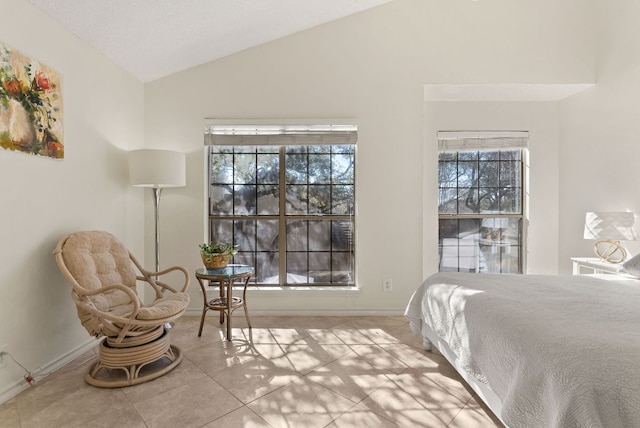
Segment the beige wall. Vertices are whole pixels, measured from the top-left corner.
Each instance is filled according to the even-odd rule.
[[[256,312],[305,313],[401,313],[411,293],[434,265],[433,248],[423,237],[423,225],[436,224],[433,214],[423,215],[424,206],[433,201],[432,183],[423,186],[423,176],[432,176],[436,166],[426,148],[425,123],[435,118],[430,126],[451,125],[478,127],[482,117],[498,126],[516,126],[535,133],[533,162],[550,173],[531,182],[544,203],[535,213],[538,231],[530,247],[530,267],[536,272],[554,272],[557,268],[558,165],[557,154],[558,135],[557,108],[554,103],[497,107],[492,114],[485,106],[459,105],[429,111],[423,100],[423,85],[437,83],[593,83],[595,74],[591,9],[582,1],[515,2],[507,0],[484,2],[420,0],[397,0],[381,7],[336,21],[145,85],[145,140],[147,145],[178,146],[188,154],[188,187],[168,192],[162,210],[164,222],[162,233],[175,235],[162,241],[165,258],[187,266],[191,272],[200,266],[197,245],[206,238],[203,133],[204,118],[352,118],[359,126],[357,161],[357,256],[359,292],[252,292],[249,307]],[[192,307],[195,313],[202,304],[197,286],[192,288]],[[394,293],[382,292],[382,278],[393,278]],[[424,237],[436,243],[431,230],[425,230]]]
[[[583,240],[585,213],[589,211],[627,211],[640,212],[638,160],[640,156],[640,73],[640,31],[636,17],[640,15],[640,3],[633,0],[617,1],[615,9],[606,1],[598,0],[596,11],[599,18],[598,32],[600,36],[595,47],[598,53],[597,83],[595,87],[561,103],[561,125],[560,171],[560,261],[563,273],[570,272],[570,256],[593,256],[593,241]],[[628,242],[631,253],[640,253],[640,242]]]
[[[58,271],[52,253],[57,240],[64,234],[78,229],[102,229],[112,231],[138,253],[143,253],[142,227],[143,215],[142,190],[128,187],[125,150],[143,145],[143,85],[43,15],[26,0],[0,0],[3,21],[0,27],[0,41],[46,64],[61,73],[64,110],[65,160],[55,160],[0,149],[0,322],[0,346],[7,344],[7,350],[22,364],[33,372],[39,367],[49,370],[78,348],[89,342],[90,337],[80,325],[70,298],[70,288]],[[0,400],[21,381],[24,373],[10,361],[6,368],[0,369]]]

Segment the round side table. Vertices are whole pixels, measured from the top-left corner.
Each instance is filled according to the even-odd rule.
[[[203,293],[204,303],[198,336],[201,336],[205,318],[206,312],[211,309],[220,312],[220,324],[224,323],[226,317],[227,327],[226,335],[227,341],[231,341],[231,316],[234,310],[240,307],[243,307],[245,315],[249,328],[251,328],[251,324],[246,302],[246,292],[249,281],[254,272],[254,268],[252,266],[237,264],[230,264],[223,268],[213,269],[199,268],[195,274]],[[217,282],[219,286],[219,297],[209,300],[207,296],[207,289],[205,285],[205,281],[209,281],[209,286],[213,286],[213,282]],[[236,281],[240,281],[243,286],[242,297],[233,297],[233,286]]]

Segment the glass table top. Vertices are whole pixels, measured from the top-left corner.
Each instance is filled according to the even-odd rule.
[[[204,276],[225,277],[230,277],[252,273],[254,272],[254,268],[252,266],[239,264],[230,264],[223,268],[212,269],[202,268],[196,270],[196,275]]]

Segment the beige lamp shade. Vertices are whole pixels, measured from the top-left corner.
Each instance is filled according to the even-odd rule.
[[[634,228],[634,212],[588,212],[586,215],[584,233],[584,239],[609,240],[637,240]]]
[[[186,159],[184,153],[166,150],[150,149],[136,150],[130,151],[128,155],[130,185],[135,186],[160,188],[169,187],[181,187],[186,185]]]

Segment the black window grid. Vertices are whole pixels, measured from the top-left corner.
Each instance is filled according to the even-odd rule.
[[[309,276],[305,285],[322,286],[355,286],[355,219],[353,209],[355,198],[355,171],[352,172],[352,179],[350,183],[334,183],[333,158],[330,159],[330,178],[327,183],[317,184],[310,183],[310,173],[308,168],[310,157],[317,155],[305,148],[307,170],[305,175],[306,181],[305,186],[328,186],[330,192],[329,199],[333,206],[335,186],[352,186],[352,196],[351,207],[346,214],[337,215],[331,213],[295,215],[283,213],[285,202],[287,184],[285,179],[286,151],[287,146],[280,146],[277,152],[279,156],[279,199],[284,201],[279,202],[279,212],[274,215],[257,214],[257,213],[239,215],[235,214],[218,214],[212,211],[213,207],[210,193],[209,209],[210,229],[210,240],[214,241],[222,238],[215,236],[216,228],[214,224],[221,221],[233,221],[233,231],[228,239],[237,244],[237,235],[234,228],[237,222],[252,220],[256,221],[268,219],[284,222],[284,229],[281,225],[280,230],[286,230],[286,221],[329,221],[331,232],[335,226],[336,222],[349,222],[349,250],[341,251],[332,248],[327,251],[305,251],[308,267],[313,254],[329,254],[331,280],[308,282]],[[211,157],[209,161],[209,186],[230,186],[232,196],[230,213],[236,213],[235,185],[242,185],[259,186],[263,184],[257,181],[258,173],[257,155],[267,153],[277,153],[263,150],[259,146],[255,148],[234,146],[216,148],[212,146],[209,153],[210,157],[219,154],[232,155],[233,174],[231,182],[220,183],[211,180],[212,172]],[[254,155],[254,171],[255,183],[236,183],[236,154],[245,156],[249,154]],[[239,251],[236,258],[256,267],[256,274],[252,279],[252,283],[260,285],[270,285],[270,283],[261,283],[260,265],[257,261],[259,255],[273,255],[273,251],[256,251],[258,234],[254,232],[254,251]],[[279,258],[279,285],[302,285],[287,282],[287,254],[294,252],[286,250],[286,235],[280,241],[277,251]],[[335,274],[335,254],[347,254],[349,267],[346,281],[344,274]],[[328,146],[330,150],[326,153],[330,156],[347,154],[351,156],[351,168],[355,168],[355,151],[351,149],[344,150],[344,146]],[[309,201],[307,197],[306,206],[309,213]],[[258,205],[257,192],[254,207]],[[269,185],[277,185],[272,183],[265,183]],[[285,250],[280,250],[281,245]]]

